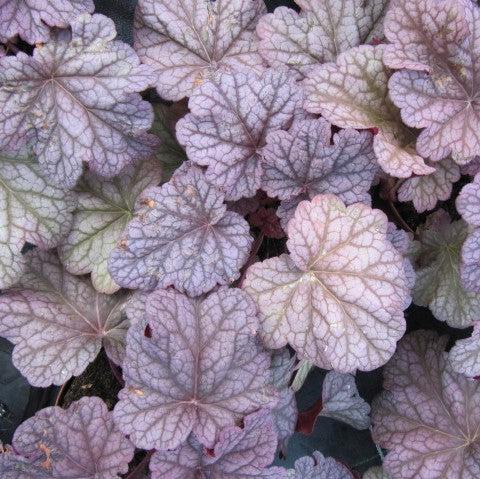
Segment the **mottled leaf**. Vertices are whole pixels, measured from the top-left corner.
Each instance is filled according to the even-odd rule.
[[[459,373],[471,377],[480,376],[480,323],[478,320],[474,325],[474,329],[471,337],[457,341],[449,353],[449,357],[454,370]]]
[[[393,101],[401,110],[403,122],[412,127],[424,128],[417,140],[418,154],[436,161],[451,155],[454,160],[461,164],[466,163],[480,153],[480,139],[478,132],[480,125],[480,76],[476,67],[480,61],[480,10],[476,2],[468,0],[419,0],[413,3],[407,0],[394,1],[385,21],[385,34],[393,44],[387,47],[384,61],[392,68],[408,68],[394,74],[389,82],[390,94]]]
[[[391,479],[390,477],[384,470],[381,466],[375,466],[366,471],[362,479]]]
[[[370,427],[370,406],[360,396],[357,389],[354,376],[347,374],[341,374],[334,371],[329,371],[325,377],[322,388],[322,406],[321,416],[332,418],[343,422],[358,430],[367,429]]]
[[[41,172],[39,167],[32,158],[22,155],[14,157],[4,154],[0,154],[0,229],[0,288],[4,289],[15,283],[20,277],[25,268],[25,258],[20,254],[26,242],[36,245],[41,249],[45,250],[55,247],[69,231],[72,223],[72,212],[75,207],[75,198],[72,194],[55,186]]]
[[[3,479],[32,479],[47,478],[117,479],[120,474],[128,472],[128,464],[133,457],[134,447],[129,440],[120,433],[114,424],[111,415],[103,401],[97,397],[83,397],[65,410],[59,407],[49,407],[41,410],[20,425],[15,432],[13,443],[14,451],[0,454],[0,474]]]
[[[330,457],[326,458],[318,451],[313,452],[313,457],[306,456],[299,459],[295,462],[295,469],[291,474],[292,479],[353,479],[353,476],[347,468]]]
[[[78,205],[74,215],[74,221],[72,229],[59,251],[61,261],[69,272],[75,274],[86,274],[91,272],[93,286],[100,292],[110,294],[118,290],[119,286],[112,279],[107,268],[107,262],[112,251],[121,237],[128,222],[133,218],[135,211],[146,206],[135,202],[146,187],[159,185],[162,176],[160,165],[154,161],[148,160],[126,168],[121,175],[111,180],[100,177],[91,172],[86,173],[77,188]]]
[[[151,132],[160,138],[161,143],[159,147],[155,152],[155,156],[159,161],[162,166],[162,177],[163,181],[168,181],[171,177],[176,168],[180,166],[187,158],[185,152],[178,142],[175,135],[175,127],[178,120],[186,114],[188,110],[186,102],[178,102],[169,106],[162,104],[156,104],[154,107],[155,116]]]
[[[203,172],[197,167],[185,164],[185,168],[160,187],[151,187],[144,191],[137,201],[147,207],[129,223],[122,239],[112,253],[109,263],[109,271],[116,283],[123,287],[151,289],[157,285],[164,288],[170,285],[193,296],[208,292],[217,284],[228,284],[240,276],[239,270],[246,260],[253,240],[249,233],[249,225],[239,214],[226,210],[223,193],[205,181]]]
[[[151,125],[153,118],[152,107],[137,94],[151,83],[151,74],[147,67],[141,65],[134,51],[126,44],[114,40],[116,33],[113,22],[102,15],[84,14],[73,21],[71,35],[61,32],[43,46],[38,46],[31,57],[21,52],[14,56],[7,56],[0,59],[0,148],[16,151],[21,145],[31,145],[36,154],[44,172],[55,182],[64,187],[73,187],[82,172],[82,161],[88,162],[90,169],[104,176],[115,176],[127,164],[150,155],[158,140],[145,132]]]
[[[205,446],[212,447],[221,428],[233,425],[244,416],[262,407],[274,407],[277,401],[275,389],[268,386],[270,358],[261,349],[254,337],[258,324],[254,302],[239,289],[222,288],[202,300],[194,300],[173,290],[157,290],[149,295],[146,306],[146,319],[148,323],[148,335],[144,324],[136,323],[129,330],[127,341],[127,354],[123,366],[125,387],[119,394],[120,400],[115,407],[114,416],[119,427],[139,447],[163,450],[176,448],[185,441],[191,432]]]
[[[470,226],[470,231],[463,245],[462,250],[461,277],[463,286],[468,290],[473,292],[480,293],[480,175],[477,175],[473,182],[464,187],[457,198],[456,205],[458,211]]]
[[[428,306],[436,318],[441,321],[446,321],[451,327],[464,328],[469,326],[480,317],[480,294],[466,291],[460,280],[460,255],[462,245],[467,235],[467,226],[463,220],[451,222],[449,215],[443,210],[439,210],[431,215],[425,226],[419,229],[419,239],[420,243],[416,253],[416,262],[415,266],[417,277],[413,293],[414,303],[423,306]]]
[[[218,439],[209,454],[198,442],[191,438],[183,445],[172,451],[156,451],[152,457],[150,464],[152,479],[194,479],[198,478],[211,479],[244,479],[251,478],[274,479],[287,479],[287,471],[279,467],[268,468],[274,459],[277,442],[277,436],[271,417],[265,409],[247,416],[244,420],[243,428],[233,426],[223,429],[219,434]]]
[[[303,201],[298,207],[294,217],[289,223],[287,244],[290,254],[268,259],[249,268],[243,287],[255,298],[261,312],[259,333],[268,348],[279,348],[288,343],[304,358],[320,366],[328,365],[340,372],[374,369],[385,363],[393,353],[396,343],[406,329],[403,311],[410,302],[408,282],[402,257],[387,239],[387,219],[382,212],[359,203],[346,207],[341,200],[332,195],[318,195],[311,202]]]
[[[165,99],[176,101],[191,95],[193,90],[206,80],[214,77],[217,72],[234,71],[248,69],[260,72],[264,68],[261,56],[258,52],[254,29],[259,17],[266,9],[262,0],[217,0],[213,2],[209,0],[140,0],[136,11],[135,48],[143,62],[154,67],[156,75],[156,85],[158,93]]]
[[[277,197],[284,202],[278,213],[282,220],[282,226],[286,226],[300,200],[313,198],[316,194],[327,193],[334,193],[347,204],[358,202],[370,203],[370,197],[368,193],[378,168],[372,146],[372,135],[368,132],[361,132],[351,129],[343,130],[333,135],[333,144],[330,144],[331,132],[331,125],[323,119],[309,119],[295,122],[289,131],[278,131],[270,133],[267,137],[267,144],[263,151],[264,157],[262,187],[270,196]]]
[[[383,36],[383,20],[388,0],[326,0],[322,1],[312,0],[294,0],[301,8],[300,14],[287,7],[279,7],[273,13],[263,16],[257,25],[257,33],[260,38],[260,52],[272,66],[287,65],[303,74],[308,73],[316,64],[334,61],[339,54],[355,46],[370,42]]]
[[[73,276],[63,270],[57,258],[51,253],[34,250],[25,255],[27,268],[18,285],[0,296],[0,335],[11,341],[15,346],[12,357],[14,364],[33,386],[61,385],[71,377],[80,375],[95,358],[103,344],[108,355],[117,363],[121,363],[124,352],[124,342],[128,323],[122,312],[125,297],[122,293],[114,296],[102,295],[95,291],[85,279]]]
[[[452,185],[460,179],[460,168],[452,159],[448,158],[433,165],[435,172],[422,176],[414,176],[405,180],[400,187],[398,191],[398,200],[403,202],[412,201],[416,211],[420,213],[434,209],[438,202],[448,200],[452,192]]]
[[[337,126],[344,128],[350,127],[360,129],[375,128],[380,129],[374,140],[374,148],[378,162],[385,172],[396,177],[407,178],[413,174],[423,175],[434,172],[415,151],[415,134],[402,124],[399,111],[388,98],[388,79],[389,73],[382,60],[385,45],[371,46],[364,45],[349,50],[338,57],[336,63],[329,63],[313,68],[305,81],[307,96],[305,107],[309,112],[320,114]]]
[[[250,73],[221,74],[203,85],[194,92],[189,102],[191,112],[177,123],[177,138],[186,148],[188,157],[197,164],[207,166],[207,179],[225,190],[227,200],[233,200],[253,196],[260,186],[262,174],[262,150],[265,145],[267,134],[273,131],[288,128],[295,114],[301,107],[302,95],[292,76],[285,72],[269,70],[261,76]]]
[[[94,5],[93,0],[3,0],[0,5],[0,42],[4,43],[9,39],[17,35],[32,45],[41,42],[46,42],[50,37],[50,32],[49,27],[59,27],[64,28],[68,27],[72,20],[82,13],[92,13],[94,9]]]
[[[373,440],[388,451],[383,464],[385,470],[392,478],[405,479],[477,479],[480,474],[479,439],[480,421],[480,383],[453,372],[444,351],[448,338],[439,338],[434,332],[416,331],[401,341],[395,355],[384,370],[384,391],[372,404]]]

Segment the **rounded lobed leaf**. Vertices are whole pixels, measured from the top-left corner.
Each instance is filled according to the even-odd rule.
[[[409,284],[402,257],[387,239],[387,219],[383,213],[362,204],[356,204],[346,207],[341,200],[332,195],[318,195],[310,202],[305,201],[300,204],[288,228],[289,238],[287,245],[291,254],[268,259],[249,268],[244,284],[244,289],[254,297],[260,309],[261,328],[259,333],[268,348],[279,348],[288,343],[304,358],[320,366],[329,365],[339,372],[352,372],[357,369],[371,370],[385,363],[393,353],[397,340],[403,335],[405,328],[403,312],[410,302]]]
[[[305,456],[295,461],[295,469],[292,475],[292,479],[353,479],[353,477],[349,470],[344,466],[330,457],[326,458],[318,451],[313,452],[313,457]]]
[[[139,159],[149,157],[157,143],[157,138],[146,133],[153,120],[152,107],[137,93],[148,87],[152,79],[150,70],[139,62],[137,55],[129,46],[115,39],[116,33],[113,21],[102,15],[85,15],[78,16],[71,24],[71,34],[60,32],[44,45],[35,49],[31,57],[21,52],[14,56],[7,56],[0,59],[0,148],[13,152],[26,145],[32,147],[44,172],[56,183],[66,188],[72,188],[82,173],[82,161],[88,162],[91,170],[103,176],[111,177],[117,174],[128,164]]]
[[[316,64],[334,61],[339,54],[353,47],[382,37],[383,18],[388,2],[384,0],[328,0],[321,2],[314,0],[295,0],[301,9],[300,14],[287,7],[276,8],[274,12],[266,15],[261,18],[257,26],[257,33],[260,38],[259,50],[263,57],[273,66],[286,65],[296,70],[302,74],[308,73]]]
[[[122,361],[124,353],[124,343],[128,322],[122,313],[126,295],[105,296],[95,291],[85,279],[73,276],[65,272],[54,254],[35,250],[25,254],[27,266],[19,285],[0,296],[0,335],[11,341],[15,346],[12,357],[14,364],[33,386],[44,387],[52,384],[61,385],[71,377],[81,374],[95,358],[103,345],[110,358],[118,364]]]
[[[320,114],[337,126],[344,128],[378,128],[379,132],[374,138],[374,148],[379,164],[386,173],[401,178],[408,178],[413,174],[422,175],[431,173],[435,170],[426,164],[422,158],[416,154],[414,146],[415,138],[410,130],[403,125],[398,110],[388,98],[388,70],[382,62],[385,45],[370,46],[364,45],[349,50],[339,55],[336,62],[318,66],[311,70],[304,83],[306,90],[305,108],[310,112]]]
[[[126,168],[121,175],[111,180],[99,176],[91,172],[86,172],[77,188],[78,205],[74,214],[74,221],[71,231],[59,250],[60,259],[70,273],[77,274],[84,274],[91,273],[93,285],[98,292],[112,294],[120,288],[108,273],[107,264],[110,254],[121,237],[127,224],[135,214],[137,199],[146,187],[159,185],[162,176],[160,165],[151,160],[141,162]]]
[[[384,391],[372,404],[373,440],[388,451],[383,464],[385,470],[392,478],[405,479],[474,479],[480,475],[479,447],[480,415],[480,384],[454,372],[447,360],[447,355],[444,351],[448,337],[440,338],[433,332],[417,331],[402,339],[395,355],[384,370]]]
[[[447,200],[451,197],[453,183],[460,179],[460,168],[452,159],[448,158],[435,164],[435,172],[424,176],[416,176],[406,179],[402,184],[398,190],[398,200],[403,202],[412,201],[416,211],[420,213],[434,209],[438,202]]]
[[[227,200],[237,200],[243,197],[252,197],[261,186],[263,149],[268,133],[289,127],[296,113],[301,111],[302,94],[292,76],[285,71],[268,70],[260,76],[250,72],[239,72],[232,74],[219,74],[196,90],[188,101],[191,112],[177,123],[177,137],[180,143],[185,146],[188,157],[195,163],[207,167],[206,176],[209,181],[225,190]]]
[[[473,378],[480,375],[480,323],[475,321],[473,332],[471,337],[457,341],[449,353],[449,359],[453,368],[456,372]]]
[[[417,277],[413,293],[414,303],[421,306],[428,306],[436,318],[441,321],[446,321],[448,325],[458,328],[464,328],[472,325],[480,316],[480,293],[466,291],[460,280],[460,269],[461,249],[467,235],[467,225],[462,220],[451,222],[449,215],[443,210],[438,210],[429,217],[425,226],[419,230],[419,243],[416,253],[416,262],[415,266]]]
[[[172,451],[156,451],[152,457],[150,464],[152,479],[193,479],[197,477],[208,479],[242,479],[254,477],[265,479],[287,479],[287,471],[279,467],[268,468],[275,456],[277,437],[272,419],[267,410],[261,410],[245,417],[243,428],[234,426],[223,429],[219,434],[217,440],[209,455],[192,437],[187,443]]]
[[[111,254],[109,262],[109,271],[116,283],[122,287],[150,289],[156,286],[165,288],[172,285],[179,290],[193,296],[207,292],[219,284],[228,284],[240,276],[239,270],[246,260],[253,240],[249,232],[249,225],[239,214],[225,210],[224,193],[207,182],[201,169],[194,166],[186,165],[179,169],[169,182],[159,187],[151,187],[144,191],[136,201],[145,207],[128,225],[121,240]]]
[[[64,28],[68,27],[72,20],[83,13],[92,13],[94,9],[94,5],[93,0],[3,0],[0,6],[0,42],[5,43],[10,39],[18,35],[24,40],[31,44],[35,44],[48,41],[50,37],[50,32],[49,27],[57,27]]]
[[[390,96],[395,104],[401,109],[403,121],[409,126],[416,128],[424,128],[417,139],[417,150],[419,154],[437,161],[450,155],[459,164],[467,163],[480,153],[480,142],[478,131],[480,124],[480,104],[478,100],[480,80],[476,67],[480,60],[480,9],[475,2],[468,0],[459,2],[454,0],[421,0],[414,3],[404,0],[393,2],[386,20],[385,29],[387,38],[394,43],[386,48],[385,63],[394,68],[408,68],[394,74],[389,83]]]
[[[153,67],[155,71],[157,92],[165,99],[175,101],[190,96],[197,87],[220,71],[228,71],[232,72],[246,69],[260,72],[264,69],[262,58],[257,52],[257,45],[254,30],[258,18],[266,10],[262,0],[220,0],[213,2],[206,0],[140,0],[137,6],[135,32],[135,48],[143,62]]]
[[[128,473],[128,465],[134,454],[134,445],[118,431],[104,402],[99,397],[83,397],[65,410],[59,407],[49,407],[41,410],[18,427],[15,433],[12,444],[15,452],[0,453],[0,471],[2,478],[8,479],[71,478],[94,479],[117,479],[119,474]]]
[[[244,416],[262,407],[275,407],[278,393],[268,385],[270,360],[254,339],[258,323],[254,302],[242,290],[222,288],[202,300],[191,299],[173,290],[156,290],[148,296],[146,307],[146,321],[134,324],[130,329],[127,340],[127,355],[123,365],[125,387],[119,394],[119,400],[114,411],[115,421],[137,446],[142,448],[164,450],[176,448],[184,442],[191,432],[206,447],[213,447],[217,435],[222,428],[233,425]],[[149,333],[145,334],[147,323]]]
[[[9,287],[19,280],[26,266],[25,258],[20,254],[26,242],[38,246],[42,251],[56,246],[69,231],[72,223],[72,213],[76,203],[74,195],[52,184],[50,180],[42,174],[39,167],[32,158],[21,154],[15,157],[0,153],[0,222],[2,226],[0,234],[0,289]]]

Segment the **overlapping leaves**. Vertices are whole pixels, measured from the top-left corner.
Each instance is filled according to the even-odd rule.
[[[318,195],[310,202],[301,202],[288,226],[288,246],[290,254],[268,259],[249,268],[243,287],[256,299],[261,315],[261,327],[259,334],[268,347],[278,348],[288,343],[304,358],[324,368],[347,372],[359,369],[369,370],[384,364],[393,353],[397,341],[406,329],[402,310],[409,304],[409,281],[406,276],[403,259],[386,237],[387,220],[383,213],[362,204],[357,204],[346,207],[341,200],[332,195]]]
[[[173,449],[181,445],[191,433],[206,447],[214,447],[217,436],[224,427],[232,426],[246,415],[262,407],[274,407],[277,401],[277,394],[273,387],[268,387],[270,358],[255,341],[255,334],[258,324],[254,302],[242,290],[222,288],[201,300],[194,300],[173,290],[155,290],[147,299],[145,322],[134,323],[128,332],[127,353],[123,366],[125,388],[120,392],[114,415],[116,422],[138,447],[162,450]]]
[[[142,65],[132,48],[121,42],[115,40],[116,32],[113,22],[104,16],[84,14],[72,22],[70,35],[66,31],[60,32],[44,45],[35,48],[32,57],[21,52],[14,56],[7,56],[0,59],[0,148],[15,152],[21,146],[30,145],[37,156],[43,172],[59,185],[70,188],[74,185],[82,172],[82,161],[88,162],[90,169],[104,176],[113,176],[119,173],[123,167],[135,160],[149,156],[156,144],[156,138],[144,132],[151,126],[153,115],[151,107],[138,93],[149,85],[152,77],[148,68]]]
[[[93,361],[103,345],[110,358],[117,363],[121,363],[124,353],[124,343],[128,322],[121,312],[126,297],[122,294],[110,296],[100,294],[94,290],[86,279],[73,276],[65,272],[54,254],[35,250],[26,255],[27,268],[18,285],[0,296],[0,335],[10,340],[15,346],[12,357],[14,364],[33,386],[61,385],[71,377],[82,373],[89,363]]]
[[[185,164],[164,186],[147,188],[137,200],[146,207],[129,223],[123,236],[110,258],[109,265],[110,273],[117,284],[124,287],[150,289],[156,286],[167,287],[171,285],[193,296],[207,292],[218,284],[224,285],[238,278],[240,268],[246,260],[253,240],[249,233],[248,223],[237,213],[227,211],[224,202],[224,194],[205,180],[204,173],[197,167]]]
[[[352,475],[347,468],[330,457],[326,458],[318,451],[315,451],[312,457],[307,456],[299,459],[295,462],[295,469],[291,475],[291,479],[353,479]]]

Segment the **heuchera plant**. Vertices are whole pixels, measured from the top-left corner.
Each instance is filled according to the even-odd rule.
[[[0,477],[7,479],[71,478],[234,479],[353,479],[364,473],[364,479],[476,479],[480,478],[480,79],[480,7],[472,0],[300,0],[268,11],[263,0],[138,0],[133,25],[133,46],[117,39],[113,20],[95,11],[91,0],[0,0],[0,335],[13,343],[12,362],[32,386],[64,385],[55,406],[42,409],[18,427],[10,445],[0,445]],[[379,451],[375,463],[345,464],[330,456],[332,444],[313,444],[304,458],[292,452],[292,443],[322,426],[325,417],[371,436]],[[67,399],[80,374],[105,364],[98,377],[119,381],[117,392]],[[357,382],[383,366],[383,390],[370,406]],[[297,402],[317,368],[326,370],[309,407]],[[419,314],[422,328],[439,329],[451,337],[416,328]]]

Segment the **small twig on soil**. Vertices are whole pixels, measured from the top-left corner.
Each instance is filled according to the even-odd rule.
[[[127,475],[125,479],[140,479],[144,477],[145,470],[151,457],[155,451],[156,450],[151,450],[147,452],[145,456],[137,466]]]
[[[118,382],[122,387],[125,385],[121,372],[120,368],[114,363],[113,362],[107,354],[107,357],[112,373]]]
[[[241,288],[245,278],[248,269],[255,261],[256,256],[259,250],[264,239],[265,235],[263,231],[261,231],[253,244],[251,249],[250,254],[243,268],[243,272],[239,280],[236,287]]]

